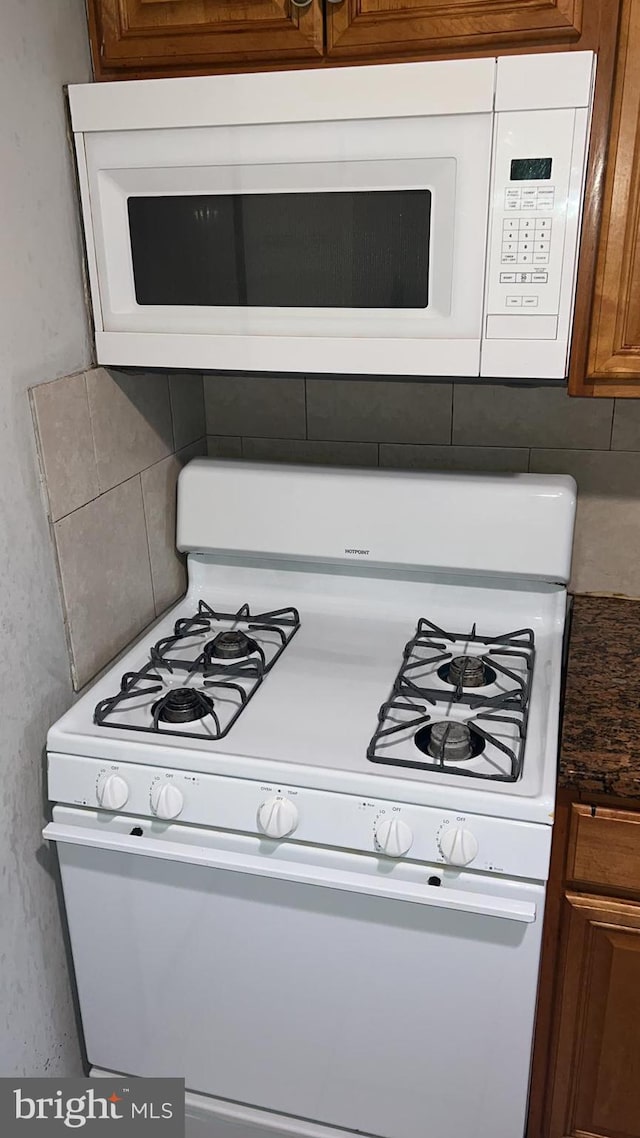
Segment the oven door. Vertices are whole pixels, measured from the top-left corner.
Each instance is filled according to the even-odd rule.
[[[78,136],[84,211],[93,288],[99,363],[251,370],[309,371],[342,372],[436,375],[479,374],[492,131],[491,112],[411,118],[103,132]]]
[[[470,1138],[516,1138],[524,1132],[544,893],[543,886],[374,857],[186,826],[117,817],[58,806],[44,836],[57,842],[88,1058],[94,1066],[136,1075],[181,1075],[192,1092],[382,1138],[414,1138],[423,1134]],[[433,874],[443,879],[440,888],[428,883]]]

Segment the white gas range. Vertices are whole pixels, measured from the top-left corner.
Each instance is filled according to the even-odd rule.
[[[188,594],[52,728],[49,737],[49,798],[56,804],[45,834],[58,845],[87,1052],[93,1067],[139,1075],[184,1075],[189,1092],[188,1133],[194,1137],[320,1138],[353,1133],[395,1138],[446,1132],[454,1138],[514,1138],[524,1130],[543,911],[554,805],[561,661],[576,489],[570,478],[414,474],[306,469],[196,460],[180,476],[177,543],[189,552]]]

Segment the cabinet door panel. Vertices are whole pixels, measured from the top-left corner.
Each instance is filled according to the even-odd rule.
[[[595,381],[594,394],[640,396],[640,4],[635,0],[626,0],[623,10],[616,74],[611,130],[604,194],[602,225],[596,274],[589,352],[587,383]]]
[[[327,3],[327,55],[349,57],[403,54],[418,55],[452,49],[497,48],[502,45],[524,43],[564,42],[578,39],[581,31],[583,0],[456,0],[447,4],[441,0],[343,0],[339,3]]]
[[[563,967],[557,992],[558,1046],[551,1092],[549,1138],[576,1138],[586,1134],[603,1138],[640,1138],[640,905],[568,893],[565,900],[562,961]]]
[[[312,0],[306,8],[297,8],[287,0],[89,0],[89,16],[96,78],[124,77],[123,73],[150,75],[174,72],[185,74],[199,71],[238,70],[256,63],[293,61],[317,58],[323,52],[322,0]]]

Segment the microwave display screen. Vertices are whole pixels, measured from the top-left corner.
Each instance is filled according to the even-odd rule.
[[[548,180],[551,178],[552,162],[552,158],[549,157],[545,158],[524,158],[511,160],[510,181],[532,180]]]
[[[129,227],[136,297],[138,305],[415,309],[428,307],[431,193],[427,188],[389,191],[350,191],[258,194],[141,196],[128,198]]]

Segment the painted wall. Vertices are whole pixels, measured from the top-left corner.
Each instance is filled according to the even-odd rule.
[[[84,0],[2,0],[0,7],[0,499],[0,685],[2,712],[0,719],[0,1075],[81,1074],[56,895],[47,853],[40,836],[43,819],[42,764],[47,727],[71,702],[71,687],[52,547],[42,503],[27,390],[30,385],[87,367],[92,357],[84,308],[73,171],[67,140],[62,84],[86,80],[90,74]]]

